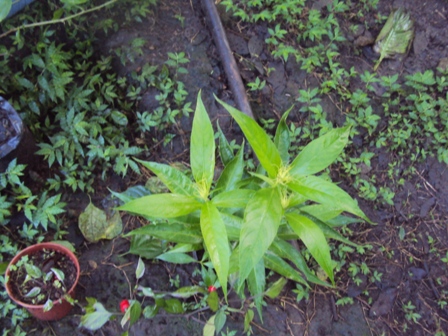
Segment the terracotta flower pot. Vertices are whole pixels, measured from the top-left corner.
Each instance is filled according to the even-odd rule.
[[[32,255],[44,249],[56,251],[65,255],[74,263],[76,270],[76,277],[74,283],[67,293],[70,297],[74,298],[75,292],[75,288],[78,282],[80,274],[80,266],[77,258],[68,248],[56,243],[42,243],[30,246],[19,252],[12,260],[9,264],[5,274],[6,278],[9,279],[6,283],[6,290],[10,298],[17,304],[27,309],[31,315],[39,319],[48,321],[53,320],[58,320],[66,316],[72,308],[72,305],[64,299],[53,301],[53,307],[48,311],[44,312],[44,305],[34,305],[27,303],[21,301],[14,296],[11,286],[11,281],[10,277],[11,273],[10,267],[18,262],[24,255]]]

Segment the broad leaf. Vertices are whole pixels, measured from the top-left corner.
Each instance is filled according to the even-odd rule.
[[[190,161],[192,173],[195,180],[202,192],[201,197],[207,197],[213,180],[215,161],[215,144],[213,128],[206,110],[201,98],[201,92],[199,92],[198,96],[196,109],[193,121],[190,148]]]
[[[107,322],[108,322],[113,315],[113,313],[108,312],[101,303],[96,302],[96,300],[91,298],[87,298],[89,305],[88,309],[86,308],[87,312],[81,319],[80,326],[88,329],[94,331],[99,329]]]
[[[161,164],[154,162],[148,162],[135,159],[145,167],[152,171],[166,186],[172,193],[189,196],[198,196],[198,193],[193,182],[183,173],[177,169],[171,166],[165,164]]]
[[[205,245],[209,254],[225,296],[227,296],[227,279],[229,272],[229,267],[230,251],[226,228],[218,210],[210,201],[204,204],[201,212],[200,223],[202,233]]]
[[[239,286],[241,288],[245,280],[263,256],[276,236],[282,215],[283,211],[281,203],[280,193],[277,188],[259,189],[254,195],[247,205],[245,212],[243,225],[241,229],[239,251],[239,267],[240,271]]]
[[[290,174],[295,177],[314,174],[319,172],[326,168],[338,158],[348,141],[348,137],[350,132],[350,127],[348,126],[343,128],[334,129],[322,136],[314,140],[307,145],[293,161],[290,167]]]
[[[244,169],[244,163],[243,158],[244,148],[244,144],[240,149],[237,154],[225,167],[218,180],[215,188],[219,193],[236,189],[238,184],[242,180]]]
[[[282,161],[285,166],[289,163],[290,155],[289,156],[290,138],[290,134],[289,129],[287,125],[286,120],[289,114],[292,109],[292,107],[284,113],[277,127],[275,135],[274,142],[280,154]]]
[[[263,293],[265,289],[266,281],[266,276],[264,262],[262,258],[260,260],[253,270],[249,274],[247,280],[248,288],[250,292],[254,299],[255,304],[261,321],[263,321],[262,317],[262,313]]]
[[[136,236],[147,235],[155,237],[164,240],[177,243],[186,243],[197,244],[202,242],[202,236],[200,231],[198,225],[185,224],[181,223],[159,223],[157,224],[150,224],[134,230],[126,234],[125,237],[130,236]]]
[[[120,215],[117,211],[112,217],[108,218],[104,211],[96,207],[91,203],[85,209],[79,216],[78,221],[79,228],[86,240],[90,242],[96,242],[101,239],[113,239],[121,233],[122,229],[122,223]]]
[[[242,189],[233,190],[219,194],[212,199],[212,203],[217,207],[230,208],[244,208],[255,192],[254,190]]]
[[[203,203],[197,201],[194,197],[176,194],[156,194],[142,197],[131,201],[117,208],[119,210],[128,212],[146,217],[159,218],[173,218],[189,214],[201,208]]]
[[[279,152],[274,143],[262,128],[251,118],[229,105],[217,99],[219,103],[221,103],[232,116],[239,125],[245,136],[258,158],[261,164],[268,173],[269,177],[274,178],[282,164],[282,160]]]
[[[292,213],[288,213],[285,215],[289,224],[298,235],[307,247],[313,257],[322,268],[328,276],[334,285],[333,265],[330,254],[330,249],[322,230],[312,221],[308,218],[298,214]]]
[[[315,202],[321,203],[333,208],[338,208],[353,214],[362,218],[370,223],[370,221],[358,206],[356,201],[351,198],[346,192],[333,183],[324,180],[315,176],[308,176],[303,178],[297,179],[289,183],[288,186],[290,189]]]

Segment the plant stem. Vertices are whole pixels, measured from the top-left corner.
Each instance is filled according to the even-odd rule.
[[[88,9],[84,10],[61,19],[43,21],[35,23],[28,24],[13,28],[6,32],[0,35],[0,39],[10,34],[21,30],[24,29],[47,25],[59,23],[64,23],[73,19],[79,16],[95,11],[112,4],[118,1],[119,0],[111,0],[101,5]]]

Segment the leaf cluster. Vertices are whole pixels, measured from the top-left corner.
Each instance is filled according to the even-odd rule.
[[[194,182],[182,172],[168,165],[152,162],[138,161],[145,167],[151,170],[163,182],[170,192],[145,196],[129,201],[118,209],[156,221],[126,234],[133,237],[150,236],[177,244],[174,249],[184,254],[202,248],[207,252],[225,296],[227,296],[229,279],[236,277],[236,290],[242,294],[245,285],[256,299],[257,309],[261,311],[262,299],[260,295],[265,291],[265,268],[270,269],[289,279],[307,286],[309,282],[328,286],[310,270],[301,253],[287,241],[293,239],[300,239],[329,278],[334,283],[333,267],[327,237],[355,246],[335,230],[334,223],[347,224],[354,221],[340,215],[344,211],[368,220],[355,201],[344,191],[328,180],[314,175],[325,169],[339,156],[347,141],[350,130],[348,127],[333,130],[308,144],[296,158],[290,159],[289,152],[290,142],[285,113],[278,127],[273,141],[255,121],[228,105],[218,100],[227,110],[239,125],[260,162],[256,172],[245,172],[243,145],[235,156],[224,136],[220,134],[220,154],[225,166],[217,181],[213,181],[215,170],[215,145],[213,129],[199,94],[194,118],[191,138],[190,161]]]

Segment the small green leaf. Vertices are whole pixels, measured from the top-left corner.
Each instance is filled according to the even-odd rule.
[[[36,266],[31,264],[26,263],[25,266],[26,274],[35,279],[42,277],[42,273],[39,267]]]
[[[174,314],[181,314],[185,312],[185,310],[181,303],[182,302],[177,299],[166,299],[165,302],[165,304],[163,308],[167,313]]]
[[[250,309],[246,312],[244,320],[244,333],[249,332],[250,328],[250,325],[254,317],[254,313],[252,309]]]
[[[205,324],[203,330],[203,336],[215,336],[215,332],[216,330],[215,325],[215,321],[216,315],[212,315],[209,319]]]
[[[201,98],[201,90],[198,95],[196,109],[193,121],[190,146],[190,163],[193,176],[196,182],[202,191],[201,195],[204,199],[207,197],[213,180],[215,161],[215,144],[213,128],[206,110]]]
[[[54,305],[52,300],[48,298],[45,304],[44,303],[43,311],[46,312],[50,311],[52,309]]]
[[[95,298],[86,298],[88,302],[88,306],[86,308],[87,313],[83,316],[81,318],[80,326],[93,331],[100,329],[105,323],[109,321],[113,314],[107,311],[102,304],[97,302]]]
[[[290,155],[289,156],[290,138],[289,129],[286,123],[286,120],[289,114],[293,107],[289,108],[283,115],[277,127],[275,135],[274,142],[280,154],[282,161],[285,166],[289,163]]]
[[[223,310],[224,306],[223,308],[219,309],[215,316],[214,325],[215,323],[216,334],[219,334],[226,322],[226,316],[224,308]]]
[[[228,166],[226,165],[234,158],[234,154],[232,148],[226,138],[219,125],[219,123],[217,120],[218,137],[219,143],[218,148],[220,157],[222,162],[224,166]]]
[[[286,279],[282,277],[275,282],[266,290],[265,295],[270,298],[273,299],[275,299],[280,294],[287,282],[287,279]]]
[[[39,287],[34,287],[25,295],[24,296],[24,297],[29,298],[35,297],[40,294],[41,290],[41,288]]]
[[[198,261],[185,253],[173,253],[169,252],[171,253],[165,253],[160,255],[155,258],[167,262],[177,264],[183,264],[194,263]]]
[[[295,213],[288,213],[285,215],[289,224],[298,235],[307,247],[313,257],[322,268],[328,276],[334,285],[333,265],[331,260],[330,249],[322,230],[312,221],[308,218]]]
[[[145,270],[145,265],[141,258],[139,258],[138,263],[136,269],[136,278],[137,280],[141,278],[144,274]]]
[[[207,298],[207,303],[212,311],[214,312],[218,311],[219,307],[219,299],[217,291],[212,291]]]
[[[206,292],[204,288],[200,286],[188,286],[186,287],[182,287],[177,290],[174,292],[170,293],[171,296],[177,298],[181,298],[186,299],[191,297],[200,293],[205,294]]]
[[[51,270],[56,277],[60,282],[64,282],[65,278],[65,276],[63,272],[63,271],[60,270],[56,268],[51,268]]]
[[[150,319],[156,316],[159,310],[159,306],[158,305],[155,305],[151,306],[146,306],[143,311],[143,314],[145,318]]]

